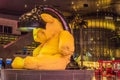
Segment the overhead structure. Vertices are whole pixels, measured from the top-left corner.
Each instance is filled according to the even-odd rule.
[[[44,13],[48,13],[52,15],[53,16],[54,16],[60,20],[63,26],[63,29],[67,30],[71,32],[70,28],[68,24],[63,16],[60,12],[60,11],[57,10],[49,6],[40,6],[36,7],[29,12],[24,14],[19,18],[18,27],[19,30],[22,31],[28,32],[35,28],[40,28],[38,27],[45,28],[45,24],[47,24],[41,19],[40,14]]]

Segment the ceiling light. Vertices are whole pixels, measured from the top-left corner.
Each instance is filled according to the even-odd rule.
[[[100,4],[99,3],[95,4],[97,5],[98,8]]]
[[[18,30],[26,32],[33,30],[35,28],[42,27],[40,28],[45,28],[45,23],[39,16],[36,12],[30,12],[23,14],[19,19],[18,26]]]
[[[53,8],[48,6],[44,6],[40,5],[41,6],[38,6],[33,9],[29,12],[24,14],[19,18],[18,25],[18,30],[22,31],[23,32],[27,32],[31,31],[35,28],[44,28],[45,30],[45,27],[46,23],[44,22],[40,16],[42,13],[47,13],[55,17],[59,20],[60,20],[63,26],[63,29],[68,30],[70,33],[71,31],[71,30],[69,26],[65,20],[63,15],[57,10]]]
[[[27,4],[25,4],[24,7],[27,8]]]
[[[71,3],[72,4],[74,4],[73,0]]]
[[[46,0],[42,0],[45,2],[46,2]]]

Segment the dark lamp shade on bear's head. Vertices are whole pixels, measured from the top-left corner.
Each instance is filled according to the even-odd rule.
[[[35,12],[31,12],[33,11],[26,13],[22,15],[19,19],[18,24],[18,30],[22,32],[29,32],[33,30],[35,28],[39,28],[37,27],[41,28],[44,28],[45,30],[45,25],[46,23],[40,18],[42,17],[38,16],[40,15]]]
[[[40,15],[43,13],[46,13],[51,15],[58,19],[62,24],[63,25],[63,29],[66,30],[68,30],[71,34],[71,30],[63,15],[56,9],[53,8],[49,6],[45,6],[39,5],[41,6],[38,6],[34,8],[29,12],[24,14],[19,18],[18,25],[18,30],[20,30],[22,32],[27,32],[31,31],[35,28],[41,28],[45,29],[45,26],[46,24],[42,19]]]

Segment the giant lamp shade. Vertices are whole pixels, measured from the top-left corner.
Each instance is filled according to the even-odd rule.
[[[31,31],[35,28],[42,27],[40,28],[45,28],[45,23],[39,16],[36,12],[29,12],[24,14],[19,18],[18,25],[18,30],[22,31],[23,32],[27,32]]]
[[[45,13],[51,14],[53,16],[57,18],[59,19],[57,20],[60,20],[63,26],[64,31],[65,30],[69,30],[67,31],[71,32],[71,30],[66,21],[65,20],[64,16],[57,10],[51,7],[47,6],[39,6],[33,9],[29,12],[24,14],[19,18],[18,25],[18,30],[20,30],[22,32],[27,32],[31,31],[35,28],[44,28],[45,30],[45,25],[46,23],[41,19],[40,14]]]

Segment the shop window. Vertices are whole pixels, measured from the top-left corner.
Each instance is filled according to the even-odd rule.
[[[3,31],[3,25],[0,25],[0,33],[4,32]]]
[[[12,27],[10,26],[4,26],[4,33],[12,33]]]

